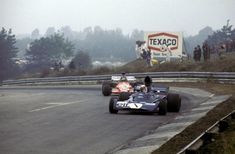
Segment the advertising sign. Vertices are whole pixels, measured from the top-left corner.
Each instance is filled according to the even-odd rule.
[[[146,32],[145,35],[144,39],[146,43],[147,48],[151,50],[152,56],[152,58],[178,58],[182,57],[182,46],[183,42],[182,37],[182,33],[178,32]]]

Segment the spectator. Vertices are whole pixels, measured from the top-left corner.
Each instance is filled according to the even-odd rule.
[[[198,57],[200,57],[198,48],[196,47],[195,46],[193,53],[194,53],[194,57],[193,57],[195,61],[196,62],[200,61],[200,58]]]
[[[201,59],[201,55],[202,51],[201,50],[200,45],[197,46],[198,54],[198,61],[202,60]]]
[[[203,49],[203,53],[204,61],[206,61],[210,59],[210,48],[207,42],[204,42],[202,47]]]
[[[235,51],[235,39],[233,39],[232,46],[232,51]]]
[[[147,52],[147,58],[146,56],[147,66],[151,67],[152,66],[151,59],[151,50],[150,48]]]
[[[142,58],[145,59],[147,58],[147,53],[145,49],[142,49]]]

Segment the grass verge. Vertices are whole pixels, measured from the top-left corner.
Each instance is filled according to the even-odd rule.
[[[235,124],[234,120],[230,120],[232,121],[229,121],[230,125],[226,131],[215,135],[214,137],[215,141],[209,144],[208,144],[200,149],[199,149],[198,153],[207,154],[234,154],[235,152]]]

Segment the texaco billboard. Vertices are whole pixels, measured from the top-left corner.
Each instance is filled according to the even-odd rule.
[[[178,32],[147,32],[146,31],[144,40],[145,40],[147,48],[150,49],[151,49],[152,54],[152,58],[157,57],[163,58],[168,57],[175,57],[177,58],[182,57],[182,41],[183,43],[182,37],[182,33]]]

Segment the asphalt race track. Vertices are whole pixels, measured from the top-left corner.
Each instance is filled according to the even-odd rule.
[[[117,115],[109,114],[108,107],[110,97],[104,97],[101,93],[100,86],[77,86],[73,87],[35,87],[29,88],[13,87],[9,88],[5,87],[0,87],[0,153],[3,154],[98,154],[109,153],[114,149],[146,134],[150,134],[152,130],[167,123],[171,123],[174,118],[179,115],[188,112],[200,102],[205,101],[206,97],[197,97],[189,94],[181,93],[182,101],[182,107],[180,113],[169,113],[165,116],[154,115],[150,114],[123,112],[119,112]]]

